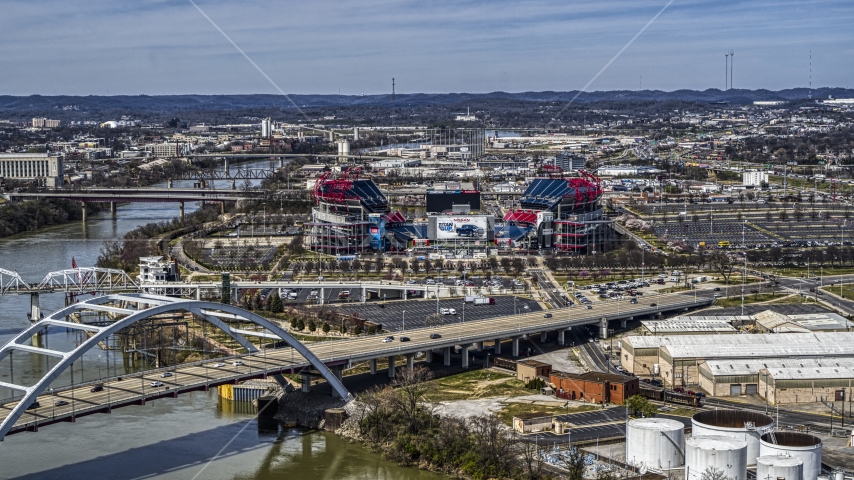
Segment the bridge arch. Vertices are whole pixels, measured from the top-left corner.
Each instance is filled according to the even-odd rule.
[[[25,412],[27,407],[41,395],[58,376],[88,351],[120,330],[137,322],[159,314],[177,311],[188,311],[222,330],[251,352],[257,351],[251,343],[209,311],[217,311],[241,317],[272,332],[300,354],[328,381],[335,392],[346,402],[353,398],[335,374],[313,353],[303,344],[278,325],[259,315],[235,306],[208,301],[179,299],[141,294],[122,294],[101,296],[63,308],[28,327],[0,348],[0,361],[15,350],[57,357],[62,359],[31,387],[1,382],[0,386],[25,392],[24,396],[0,424],[0,440],[4,437]],[[92,336],[68,353],[23,344],[33,336],[50,325],[93,332]],[[105,327],[73,323],[63,320],[66,316],[82,310],[104,311],[125,314],[126,316]],[[138,310],[107,306],[106,303],[123,301],[137,303],[139,309],[144,305],[152,306]]]

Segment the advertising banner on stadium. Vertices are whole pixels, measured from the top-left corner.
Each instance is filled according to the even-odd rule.
[[[437,221],[437,239],[442,240],[465,239],[481,239],[485,240],[487,238],[488,224],[486,216],[442,216]]]

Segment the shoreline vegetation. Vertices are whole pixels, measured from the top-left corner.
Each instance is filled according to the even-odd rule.
[[[82,207],[79,202],[60,199],[52,199],[50,200],[28,200],[20,202],[7,202],[0,204],[0,238],[6,238],[17,234],[34,231],[47,227],[59,225],[82,220]],[[87,205],[88,214],[93,214],[102,211],[102,207],[96,203],[91,203]]]
[[[493,479],[515,479],[544,480],[558,477],[558,472],[547,466],[535,444],[525,441],[496,414],[488,412],[466,418],[452,415],[439,415],[429,397],[435,387],[432,374],[428,368],[418,367],[412,370],[400,369],[390,385],[374,387],[360,394],[357,399],[346,406],[347,418],[335,433],[352,441],[361,442],[364,447],[404,466],[412,466],[457,478],[480,480]],[[562,478],[581,480],[586,458],[581,449],[573,449],[560,473]]]

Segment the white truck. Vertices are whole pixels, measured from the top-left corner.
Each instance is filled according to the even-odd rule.
[[[474,300],[474,304],[477,305],[494,305],[495,303],[495,299],[490,297],[479,297]]]

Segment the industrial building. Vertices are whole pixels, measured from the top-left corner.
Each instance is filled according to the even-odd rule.
[[[643,336],[628,336],[620,342],[620,357],[622,365],[628,372],[638,375],[660,377],[668,386],[691,387],[697,386],[714,396],[753,394],[765,395],[760,383],[762,372],[767,372],[765,382],[782,381],[788,390],[797,385],[804,390],[793,393],[768,392],[781,402],[800,401],[811,402],[822,396],[826,396],[832,387],[849,388],[854,377],[854,333],[840,332],[812,332],[808,333],[789,333],[715,336],[705,335]]]
[[[0,177],[7,180],[35,181],[47,187],[59,187],[63,185],[63,177],[64,169],[63,156],[45,153],[0,153]]]
[[[610,225],[612,221],[603,216],[603,210],[599,203],[602,192],[601,183],[598,178],[584,171],[579,171],[577,176],[569,176],[559,173],[547,178],[534,178],[518,201],[521,208],[507,211],[503,219],[507,224],[531,228],[536,235],[536,247],[562,251],[594,253],[602,250],[602,246],[614,238],[614,233]]]

